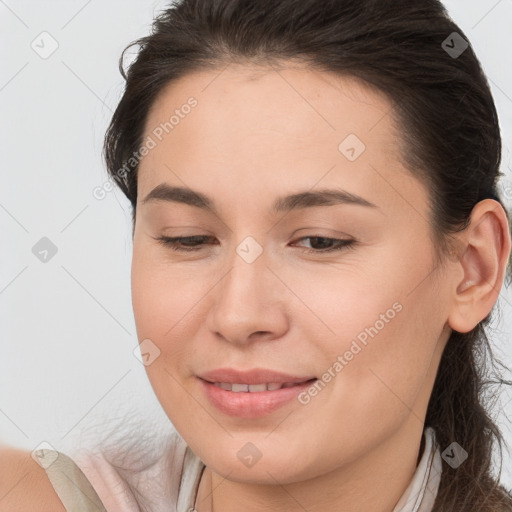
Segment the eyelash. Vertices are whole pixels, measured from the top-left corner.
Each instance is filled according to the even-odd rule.
[[[306,239],[314,239],[314,238],[327,240],[333,242],[337,242],[339,245],[323,250],[319,250],[304,248],[300,248],[304,251],[302,252],[319,254],[324,253],[340,251],[347,249],[353,249],[356,242],[355,240],[338,239],[320,236],[316,236],[311,236],[303,237],[297,240],[300,241]],[[183,237],[168,237],[164,236],[156,238],[157,241],[177,252],[194,252],[200,250],[200,248],[184,248],[178,246],[179,241],[210,238],[212,237],[205,235],[195,235],[197,236]]]

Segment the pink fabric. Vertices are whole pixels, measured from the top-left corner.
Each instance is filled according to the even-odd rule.
[[[144,509],[153,512],[168,512],[175,511],[179,492],[186,446],[182,439],[175,435],[172,442],[163,451],[163,455],[147,467],[130,470],[115,467],[101,454],[96,454],[88,452],[74,456],[74,460],[91,483],[108,512],[139,512]],[[133,467],[131,463],[126,465]]]
[[[115,461],[108,460],[106,454],[88,451],[75,454],[72,459],[65,457],[59,458],[46,470],[53,484],[68,512],[97,512],[98,508],[93,505],[89,497],[76,492],[77,486],[84,489],[90,484],[103,504],[107,512],[190,512],[194,507],[197,490],[204,464],[187,446],[181,437],[176,433],[159,447],[160,456],[152,457],[143,446],[135,444],[125,453],[114,452]],[[425,431],[425,447],[417,468],[408,487],[392,512],[431,512],[437,493],[442,470],[440,450],[435,440],[435,432],[428,427]],[[75,471],[78,467],[82,473]]]

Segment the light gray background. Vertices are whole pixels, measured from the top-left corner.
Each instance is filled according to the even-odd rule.
[[[108,180],[101,158],[102,137],[122,91],[123,81],[117,69],[120,52],[129,42],[148,33],[154,16],[166,5],[165,1],[9,1],[0,0],[0,60],[3,69],[0,78],[1,159],[0,219],[1,233],[0,304],[2,315],[0,325],[0,442],[32,450],[45,441],[61,451],[73,452],[76,447],[95,443],[95,435],[105,435],[105,416],[112,421],[129,413],[133,419],[151,420],[147,430],[158,439],[158,434],[171,428],[152,391],[143,366],[134,355],[137,344],[130,293],[131,234],[129,202],[116,189],[100,201],[93,196],[93,189]],[[471,41],[487,73],[499,113],[504,144],[502,185],[508,206],[512,207],[512,70],[508,51],[512,46],[512,0],[446,0],[445,5]],[[512,287],[502,290],[492,343],[497,355],[512,367]],[[506,390],[494,410],[505,434],[508,445],[512,447],[512,430],[503,413],[512,413],[512,391]],[[59,251],[44,264],[32,253],[32,248],[42,237],[48,237]],[[38,43],[46,30],[59,43],[56,51],[44,60],[30,45]],[[512,487],[511,457],[505,456],[502,480],[508,488]],[[45,49],[50,48],[50,39],[45,39]]]

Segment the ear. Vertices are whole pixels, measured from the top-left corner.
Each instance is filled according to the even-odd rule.
[[[470,331],[482,320],[487,316],[498,299],[503,284],[511,248],[511,239],[507,215],[500,203],[492,199],[485,199],[476,204],[472,211],[470,224],[464,231],[458,242],[460,250],[457,264],[461,267],[463,273],[462,280],[459,276],[454,283],[453,296],[453,302],[448,319],[448,323],[453,330],[463,333]]]

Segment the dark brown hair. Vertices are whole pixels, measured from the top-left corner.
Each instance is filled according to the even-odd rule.
[[[136,216],[138,162],[131,158],[141,145],[148,112],[164,86],[192,71],[222,68],[232,62],[265,65],[299,61],[315,69],[353,76],[387,95],[393,106],[390,114],[399,128],[402,140],[401,155],[408,169],[426,185],[430,199],[430,227],[439,265],[449,256],[455,234],[468,226],[474,205],[486,198],[494,198],[504,208],[497,189],[501,156],[501,139],[496,109],[485,75],[464,32],[454,23],[439,0],[180,0],[155,17],[152,33],[130,44],[124,51],[118,64],[126,82],[124,92],[105,136],[104,155],[108,171],[131,202],[134,223]],[[467,460],[454,470],[445,461],[434,511],[512,511],[512,494],[499,484],[503,438],[490,413],[491,384],[512,384],[501,378],[484,328],[490,321],[490,314],[468,333],[452,332],[441,360],[426,415],[425,426],[433,426],[441,451],[455,441],[469,454]],[[135,44],[140,48],[126,75],[123,67],[124,53]],[[497,478],[492,475],[492,450],[496,445],[500,450],[500,470]],[[463,51],[458,56],[448,50],[456,46]],[[507,280],[512,280],[511,265],[507,269]]]

